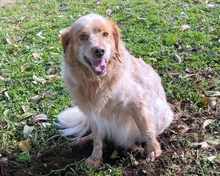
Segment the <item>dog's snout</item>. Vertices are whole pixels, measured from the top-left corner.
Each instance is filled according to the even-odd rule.
[[[96,56],[100,57],[104,55],[105,53],[105,49],[102,47],[93,47],[93,49],[92,50],[95,55]]]

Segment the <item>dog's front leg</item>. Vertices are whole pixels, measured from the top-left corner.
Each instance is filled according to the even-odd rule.
[[[147,161],[154,161],[156,157],[160,156],[162,152],[160,146],[160,145],[156,138],[157,133],[156,130],[156,126],[155,122],[153,122],[151,115],[149,115],[148,111],[144,108],[146,108],[146,105],[142,102],[141,101],[138,105],[138,107],[136,104],[131,106],[130,111],[133,118],[141,134],[145,140],[146,141],[146,145],[145,150],[147,154]]]
[[[93,139],[93,151],[90,157],[86,159],[85,164],[87,168],[93,167],[94,168],[99,168],[101,164],[102,156],[103,139],[102,138],[98,130],[97,126],[93,124],[92,126],[91,124],[91,128]]]

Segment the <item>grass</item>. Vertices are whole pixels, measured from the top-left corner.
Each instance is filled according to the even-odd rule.
[[[52,173],[60,174],[65,170],[66,175],[76,174],[95,175],[149,174],[166,175],[210,175],[219,174],[220,146],[219,130],[220,126],[220,108],[219,103],[220,81],[220,24],[219,20],[220,8],[220,1],[216,0],[215,3],[208,3],[204,0],[196,1],[191,0],[181,1],[144,0],[130,1],[118,1],[110,0],[98,1],[94,0],[86,1],[45,1],[25,0],[0,7],[0,61],[0,165],[5,175],[13,173],[7,170],[8,165],[14,168],[14,173],[21,168],[29,167],[36,159],[38,154],[54,148],[58,145],[62,145],[63,140],[57,137],[58,133],[55,123],[57,115],[70,104],[70,100],[61,80],[60,66],[62,51],[59,41],[59,31],[71,25],[78,16],[90,13],[97,13],[107,16],[116,21],[120,28],[124,42],[134,56],[141,57],[148,63],[154,67],[161,76],[169,100],[177,114],[181,114],[179,119],[175,121],[167,131],[159,138],[167,144],[163,146],[164,154],[158,162],[151,164],[142,163],[144,156],[137,155],[137,162],[132,162],[136,154],[126,155],[117,159],[115,165],[104,164],[100,171],[87,170],[84,165],[80,162]],[[44,121],[38,119],[33,123],[33,119],[40,114],[48,115],[48,119]],[[189,25],[189,29],[180,30],[183,25]],[[205,142],[209,147],[202,146],[200,142]],[[48,163],[44,163],[45,169],[50,167]],[[149,168],[155,168],[152,173]],[[23,130],[26,124],[27,130]],[[204,123],[208,124],[203,128]],[[210,96],[215,99],[210,100]],[[212,106],[212,102],[217,104]]]

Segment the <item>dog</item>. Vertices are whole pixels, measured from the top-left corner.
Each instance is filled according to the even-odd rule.
[[[119,29],[115,22],[97,14],[91,14],[81,17],[76,20],[72,26],[68,28],[62,33],[60,38],[63,50],[62,73],[64,83],[71,97],[74,106],[65,110],[58,115],[58,124],[61,129],[61,134],[66,137],[71,136],[73,141],[72,145],[80,145],[93,140],[93,150],[91,156],[84,161],[87,168],[100,168],[102,157],[103,140],[106,139],[113,142],[116,146],[128,149],[135,144],[146,142],[145,149],[148,161],[154,161],[156,157],[160,156],[162,152],[159,143],[156,138],[160,134],[169,126],[173,119],[173,113],[166,99],[165,92],[161,83],[161,79],[151,66],[147,64],[141,59],[137,59],[130,54],[123,43]]]

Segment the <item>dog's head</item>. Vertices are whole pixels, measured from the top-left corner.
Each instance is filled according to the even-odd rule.
[[[67,62],[79,62],[82,64],[96,76],[104,76],[107,72],[107,67],[111,59],[117,58],[121,55],[120,42],[120,34],[119,30],[117,26],[113,21],[106,19],[106,18],[96,14],[91,14],[86,16],[81,17],[74,23],[72,27],[68,28],[61,36],[61,41],[63,49],[65,55],[65,59],[70,60]]]

